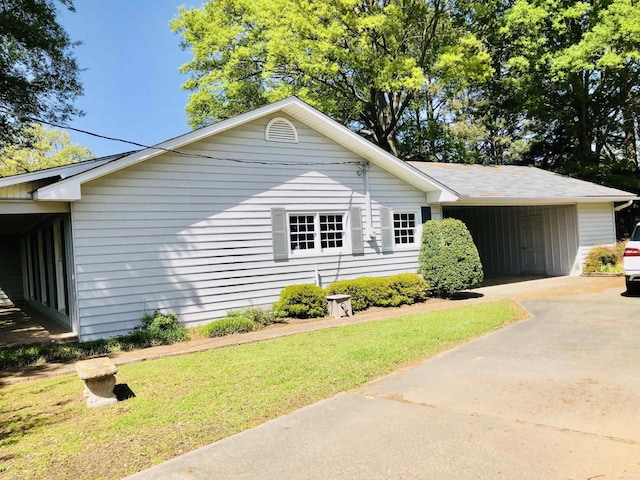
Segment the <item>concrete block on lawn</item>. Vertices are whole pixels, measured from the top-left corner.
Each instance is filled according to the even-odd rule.
[[[90,408],[99,407],[112,404],[117,403],[117,397],[114,392],[114,388],[116,384],[115,374],[117,373],[117,368],[109,358],[105,357],[78,361],[75,366],[79,376],[84,382],[84,395],[87,400],[87,406]]]

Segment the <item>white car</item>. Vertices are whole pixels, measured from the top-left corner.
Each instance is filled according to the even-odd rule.
[[[624,252],[623,262],[627,291],[629,293],[635,293],[640,291],[640,223],[638,223],[635,228],[627,245]]]

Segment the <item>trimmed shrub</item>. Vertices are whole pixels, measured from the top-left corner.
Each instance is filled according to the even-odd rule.
[[[406,273],[385,278],[379,277],[362,277],[352,280],[342,280],[329,285],[326,290],[327,295],[342,294],[351,295],[351,303],[353,311],[361,311],[373,306],[386,307],[414,303],[418,301],[425,301],[428,284],[417,274]]]
[[[427,296],[427,292],[429,288],[428,284],[423,278],[416,274],[410,273],[403,273],[388,277],[387,280],[391,289],[394,291],[394,301],[399,305],[419,303],[425,301]]]
[[[351,296],[351,303],[353,311],[361,311],[373,306],[391,306],[393,303],[393,292],[385,278],[365,277],[361,277],[353,280],[344,280],[332,283],[326,289],[326,295],[342,294]]]
[[[285,287],[280,294],[280,298],[274,306],[274,316],[281,318],[285,317],[302,318],[311,318],[324,316],[326,312],[326,297],[323,289],[317,285],[311,284],[303,284]]]
[[[250,318],[239,316],[230,316],[214,321],[202,327],[201,331],[203,335],[210,337],[218,337],[236,333],[240,333],[247,332],[259,329],[261,327]]]
[[[422,274],[429,286],[429,292],[435,296],[444,297],[449,297],[455,292],[479,285],[483,279],[483,273],[482,266],[477,249],[465,224],[458,219],[446,219],[442,220],[428,220],[423,227],[422,242],[419,257],[418,273]]]
[[[588,253],[585,262],[583,270],[585,273],[606,272],[611,272],[622,271],[622,269],[616,268],[618,261],[618,253],[615,248],[602,245],[592,248]]]

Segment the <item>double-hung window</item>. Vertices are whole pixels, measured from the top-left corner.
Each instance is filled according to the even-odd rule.
[[[397,247],[414,245],[417,241],[416,236],[417,236],[416,215],[414,212],[393,212],[393,233],[394,243]]]
[[[328,250],[339,250],[343,248],[345,240],[344,219],[344,215],[337,213],[291,213],[288,218],[289,236],[289,246],[292,253],[304,252],[317,253]]]

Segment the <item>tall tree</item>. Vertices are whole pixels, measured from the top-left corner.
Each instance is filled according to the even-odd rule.
[[[505,11],[501,32],[507,40],[504,50],[503,85],[512,93],[513,107],[524,113],[532,131],[533,139],[529,157],[543,166],[576,176],[622,187],[639,186],[637,172],[638,92],[640,85],[640,9],[637,0],[576,1],[571,0],[517,0]]]
[[[0,111],[0,147],[18,141],[30,123],[25,117],[35,117],[54,122],[62,122],[79,113],[72,103],[82,90],[78,77],[79,71],[76,61],[71,52],[74,44],[57,20],[57,3],[73,11],[72,0],[0,0],[0,108],[6,112]],[[17,116],[7,114],[6,111],[15,112]]]
[[[451,55],[442,68],[452,69],[479,62],[478,68],[485,68],[484,59],[466,53],[478,47],[472,39],[455,45],[444,0],[210,0],[200,9],[181,9],[171,28],[183,36],[183,47],[193,50],[194,59],[182,67],[182,71],[191,75],[184,88],[193,91],[187,109],[191,125],[197,127],[234,115],[271,101],[295,94],[395,154],[407,152],[399,143],[412,138],[403,133],[406,128],[418,128],[422,134],[429,120],[425,112],[429,81],[443,53]]]
[[[73,144],[68,134],[59,130],[47,129],[38,124],[28,127],[26,134],[30,141],[25,145],[9,145],[0,150],[0,177],[32,172],[38,170],[67,164],[89,159],[94,157],[89,149],[78,144]]]

